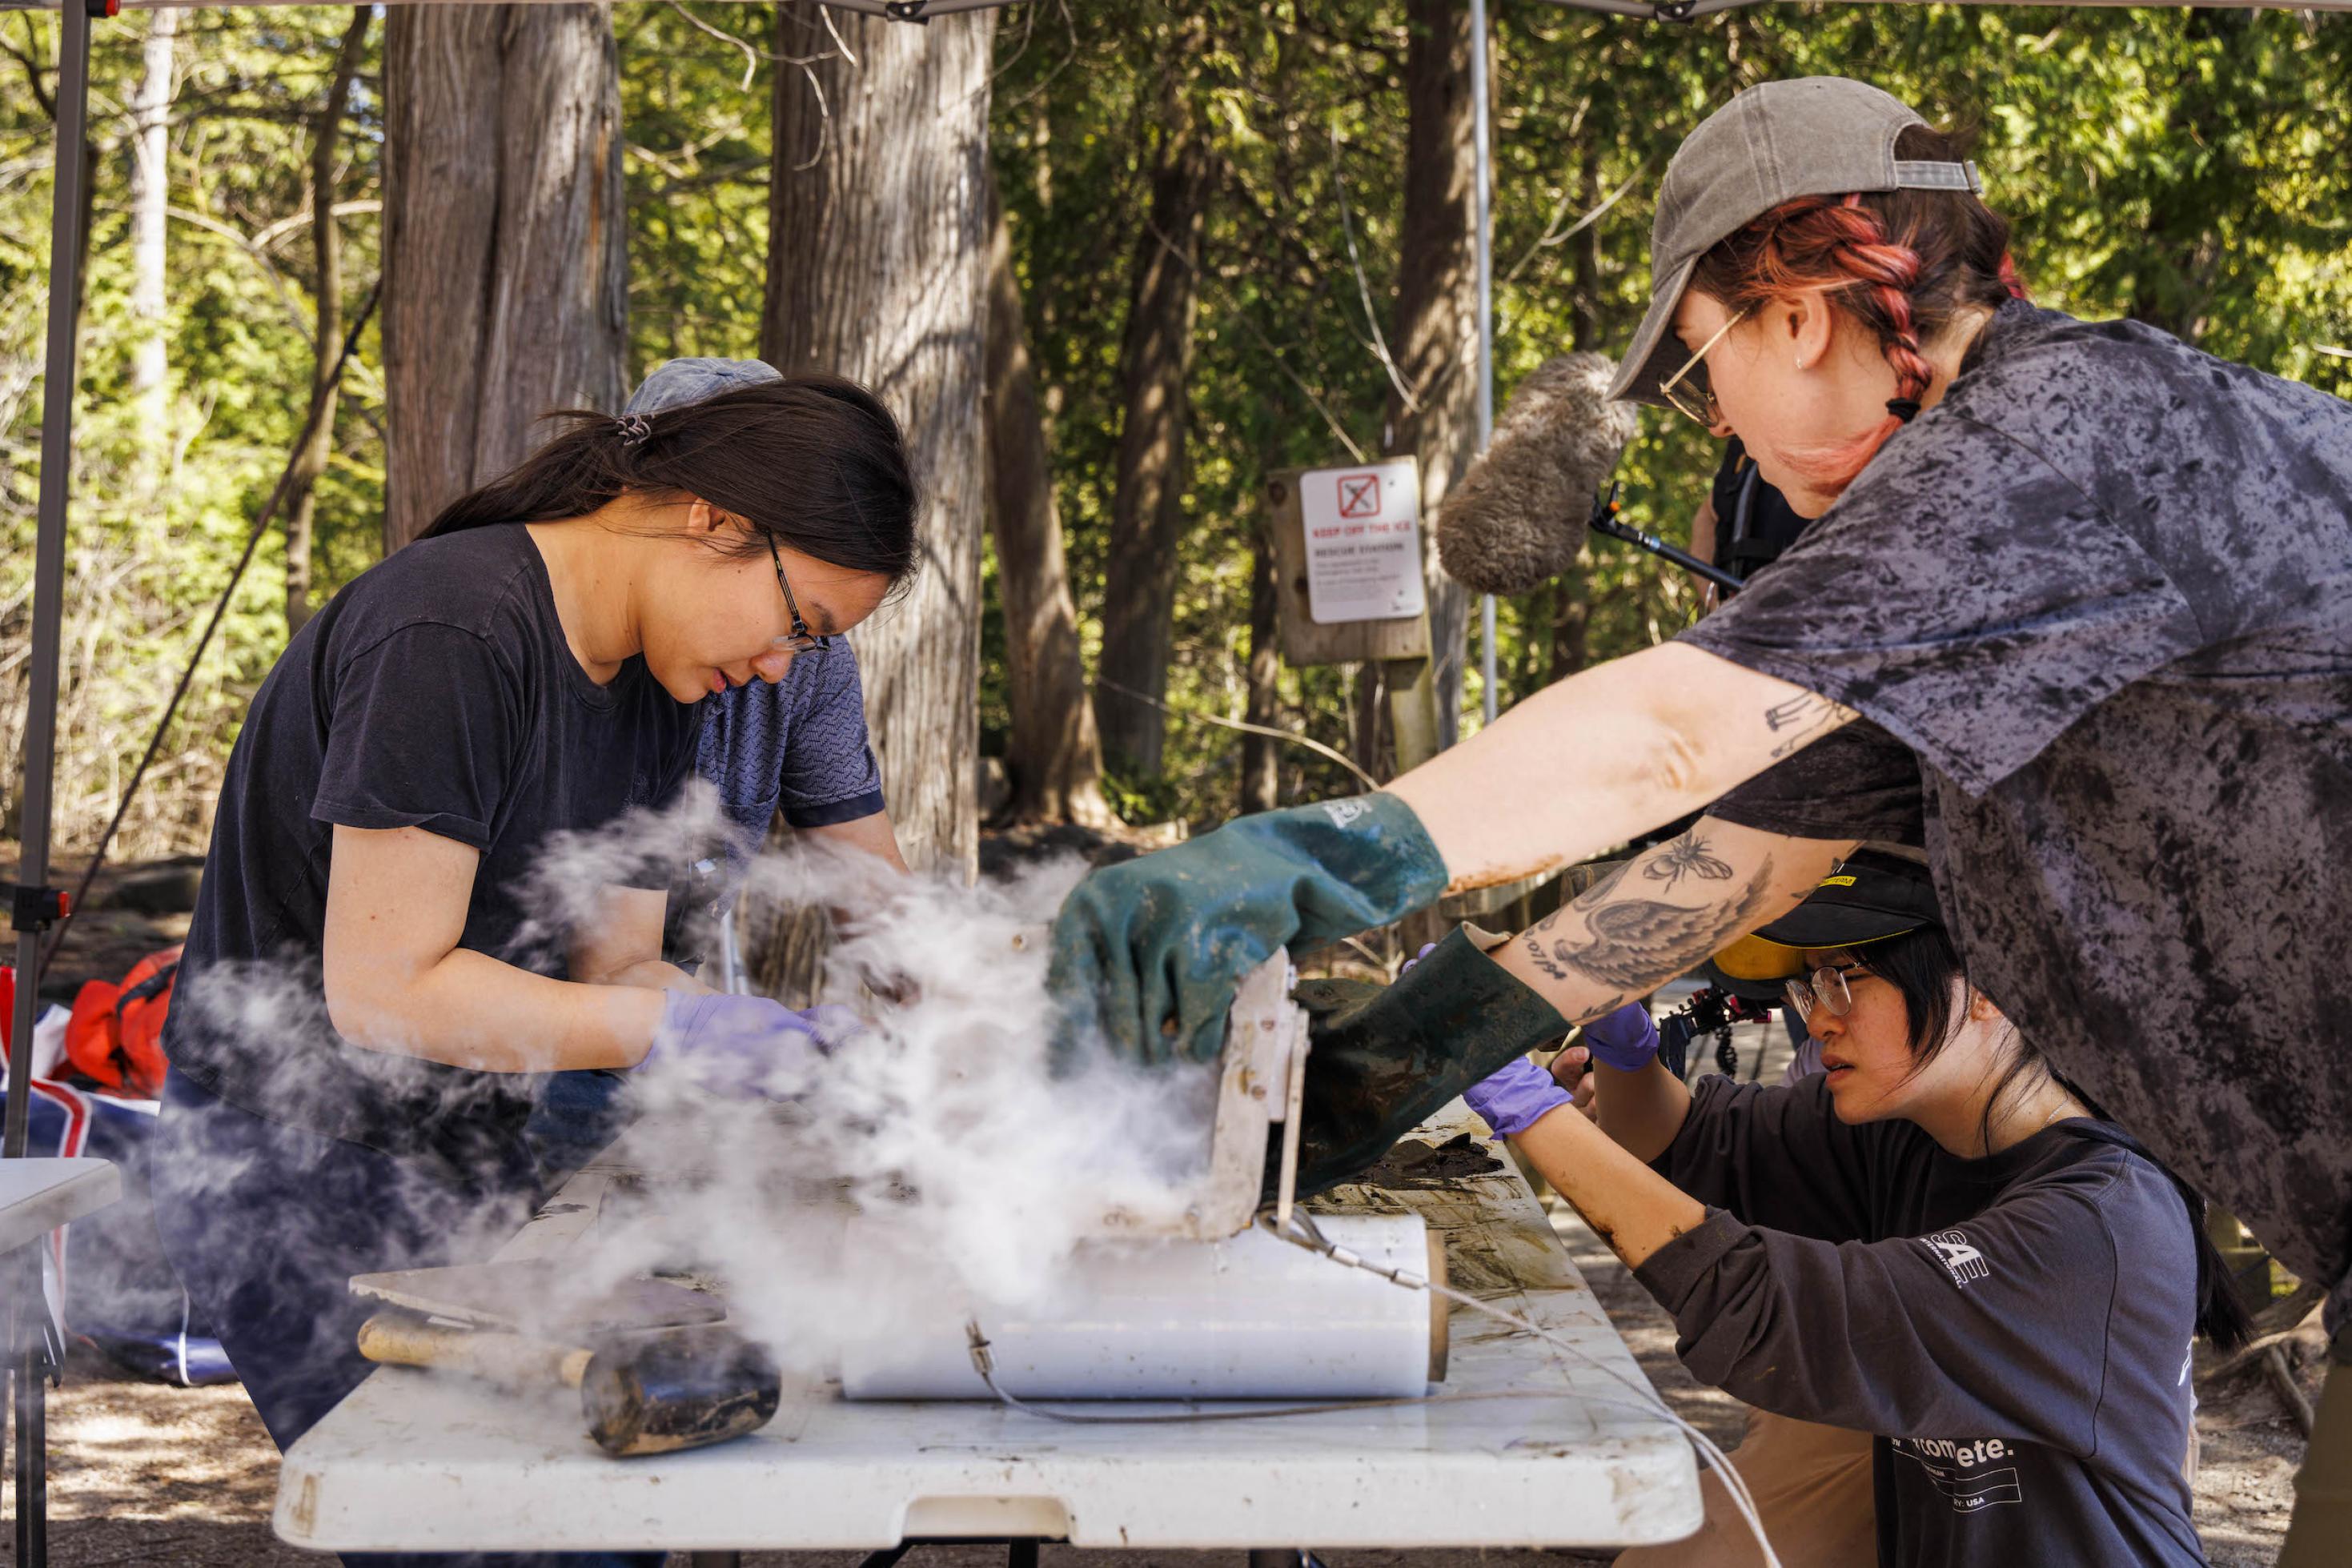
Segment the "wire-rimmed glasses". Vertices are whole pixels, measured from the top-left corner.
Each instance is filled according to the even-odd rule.
[[[1832,1017],[1844,1017],[1850,1009],[1853,998],[1845,977],[1851,973],[1867,973],[1867,966],[1857,963],[1841,966],[1822,966],[1809,975],[1790,978],[1783,989],[1788,1002],[1801,1020],[1810,1023],[1815,1005],[1825,1009]]]
[[[1705,357],[1725,335],[1750,313],[1744,308],[1732,314],[1681,369],[1659,386],[1659,394],[1670,406],[1711,431],[1723,423],[1723,414],[1706,375]]]
[[[813,633],[798,608],[796,601],[783,570],[774,536],[762,530],[774,565],[776,578],[786,602],[791,618],[790,634],[772,640],[772,646],[797,653],[828,648],[831,636]]]

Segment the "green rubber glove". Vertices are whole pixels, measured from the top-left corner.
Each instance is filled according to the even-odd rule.
[[[1391,794],[1378,793],[1244,816],[1189,842],[1092,873],[1068,896],[1054,925],[1048,984],[1063,1012],[1056,1059],[1066,1067],[1097,1038],[1114,1058],[1148,1064],[1215,1060],[1222,1048],[1225,1019],[1237,980],[1286,943],[1332,939],[1391,922],[1437,899],[1448,880],[1443,859],[1410,807]]]
[[[1397,1141],[1424,1118],[1517,1057],[1568,1034],[1571,1023],[1540,996],[1488,957],[1458,928],[1391,986],[1345,979],[1311,980],[1297,986],[1293,999],[1308,1011],[1310,1044],[1302,1098],[1297,1196],[1309,1196],[1348,1180],[1377,1163]],[[1276,1194],[1282,1130],[1272,1129],[1265,1192],[1270,1202]]]

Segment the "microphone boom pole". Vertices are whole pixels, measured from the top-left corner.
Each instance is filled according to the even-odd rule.
[[[1622,540],[1666,560],[1728,592],[1741,589],[1744,580],[1665,541],[1657,535],[1639,529],[1617,518],[1619,485],[1612,482],[1608,491],[1597,500],[1588,521],[1589,529]]]

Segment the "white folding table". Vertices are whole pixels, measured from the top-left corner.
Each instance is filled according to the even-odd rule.
[[[115,1202],[121,1194],[121,1174],[114,1165],[101,1158],[19,1158],[0,1160],[0,1332],[13,1375],[14,1471],[16,1485],[15,1542],[19,1568],[41,1568],[46,1563],[46,1388],[42,1376],[26,1375],[26,1368],[44,1364],[47,1356],[39,1353],[47,1320],[38,1248],[51,1231]]]
[[[121,1197],[121,1173],[110,1161],[95,1158],[26,1158],[0,1161],[0,1256],[39,1239],[52,1230],[113,1203]]]
[[[1342,1187],[1318,1207],[1421,1214],[1444,1239],[1454,1286],[1559,1332],[1578,1354],[1457,1306],[1445,1393],[1538,1390],[1547,1396],[1445,1402],[1234,1423],[1066,1426],[986,1402],[852,1403],[828,1384],[788,1394],[775,1420],[752,1436],[702,1451],[622,1461],[604,1457],[586,1437],[576,1395],[520,1396],[450,1375],[391,1367],[377,1371],[284,1456],[275,1517],[278,1535],[296,1546],[341,1551],[665,1549],[721,1554],[742,1550],[884,1549],[919,1540],[987,1540],[1169,1549],[1518,1547],[1634,1544],[1679,1539],[1702,1521],[1695,1459],[1684,1438],[1621,1381],[1650,1386],[1570,1260],[1519,1172],[1504,1157],[1494,1171],[1425,1188]],[[543,1257],[592,1240],[601,1195],[617,1173],[595,1166],[581,1173],[500,1255]],[[1434,1142],[1482,1128],[1456,1103],[1422,1129]]]

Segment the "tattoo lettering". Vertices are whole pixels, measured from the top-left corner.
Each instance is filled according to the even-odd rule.
[[[1775,760],[1788,757],[1822,734],[1853,721],[1859,716],[1854,710],[1808,692],[1766,709],[1764,717],[1769,732],[1785,737],[1776,744],[1770,755]]]
[[[1732,938],[1749,929],[1765,905],[1772,878],[1772,862],[1767,857],[1735,902],[1693,908],[1650,899],[1622,899],[1590,910],[1584,917],[1590,938],[1580,945],[1563,939],[1551,941],[1549,953],[1535,954],[1536,939],[1530,936],[1530,952],[1547,974],[1564,980],[1566,968],[1619,990],[1639,993],[1710,956]]]
[[[1643,865],[1646,879],[1666,883],[1666,891],[1672,892],[1685,874],[1694,874],[1705,881],[1727,881],[1734,873],[1732,866],[1710,853],[1706,840],[1687,833],[1665,846]]]
[[[1539,971],[1554,980],[1566,981],[1569,977],[1567,970],[1551,956],[1541,933],[1557,916],[1548,918],[1528,933],[1523,942],[1530,959]]]

